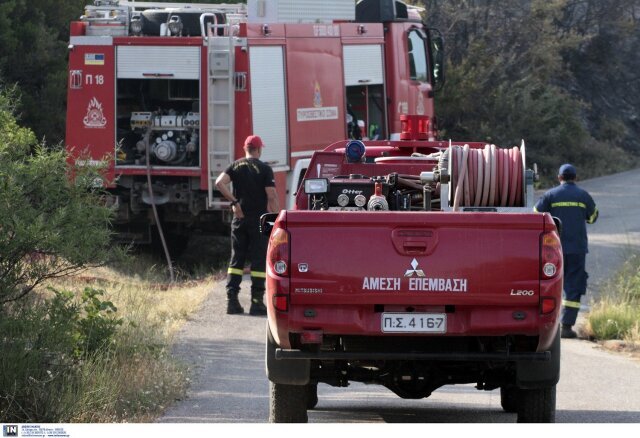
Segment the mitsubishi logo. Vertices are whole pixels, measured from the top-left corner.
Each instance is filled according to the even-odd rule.
[[[412,269],[407,270],[404,275],[406,277],[413,277],[415,273],[416,277],[425,277],[425,274],[423,270],[419,269],[417,269],[418,265],[418,261],[414,258],[411,263]]]

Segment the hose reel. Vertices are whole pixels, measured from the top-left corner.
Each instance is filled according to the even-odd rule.
[[[502,148],[487,144],[484,148],[473,148],[468,145],[460,146],[450,146],[447,151],[447,166],[449,178],[449,204],[455,212],[462,207],[524,207],[527,201],[526,197],[527,175],[525,164],[525,149],[524,141],[520,147]]]

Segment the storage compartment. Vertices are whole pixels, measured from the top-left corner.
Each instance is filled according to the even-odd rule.
[[[155,166],[168,166],[195,167],[199,166],[200,148],[200,122],[199,80],[147,79],[117,79],[117,104],[116,108],[117,130],[116,164],[123,165],[146,166],[146,152],[145,133],[149,130],[149,151],[150,163]]]

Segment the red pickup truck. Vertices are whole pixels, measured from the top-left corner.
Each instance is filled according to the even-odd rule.
[[[489,145],[424,141],[340,142],[314,154],[296,198],[296,209],[262,217],[263,233],[270,236],[267,257],[267,309],[266,370],[270,385],[270,422],[307,422],[307,410],[316,407],[318,382],[345,388],[351,381],[383,385],[404,399],[425,398],[444,385],[475,383],[478,390],[500,390],[503,410],[517,413],[517,422],[554,422],[555,396],[560,368],[560,341],[558,325],[562,284],[562,256],[557,223],[549,214],[532,213],[534,172],[524,166],[524,146],[504,149]]]

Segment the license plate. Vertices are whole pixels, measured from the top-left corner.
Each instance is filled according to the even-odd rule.
[[[382,313],[381,320],[381,326],[382,332],[389,333],[446,333],[446,314],[436,313]]]

